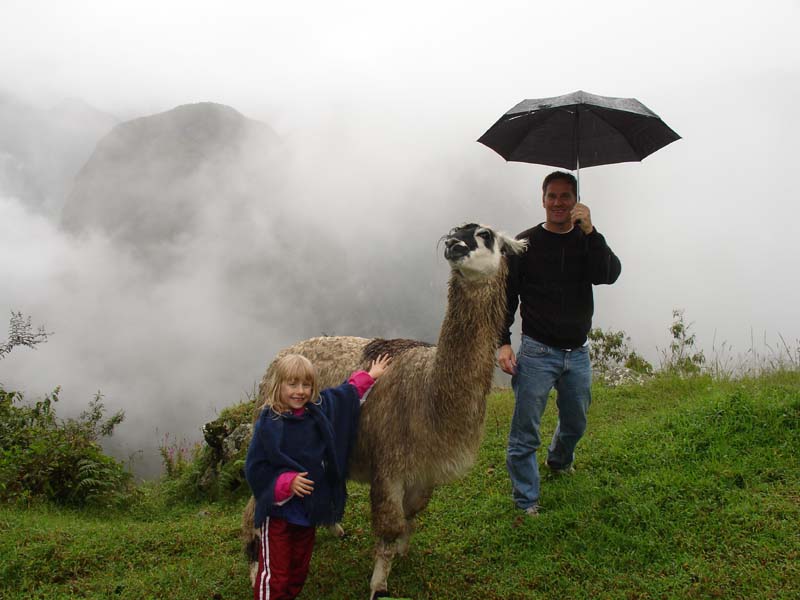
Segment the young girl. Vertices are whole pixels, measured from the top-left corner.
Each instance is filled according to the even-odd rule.
[[[352,374],[347,383],[318,392],[315,369],[308,359],[299,355],[288,355],[278,360],[266,399],[254,429],[245,464],[245,474],[256,501],[254,526],[260,528],[259,566],[254,585],[254,598],[276,600],[295,598],[300,592],[306,579],[313,548],[316,525],[337,523],[341,519],[346,499],[345,476],[350,451],[354,445],[361,398],[387,368],[390,360],[386,354],[372,362],[369,372],[359,371]]]

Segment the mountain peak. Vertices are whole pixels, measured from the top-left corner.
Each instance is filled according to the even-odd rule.
[[[189,232],[207,203],[238,202],[245,196],[259,197],[269,185],[267,181],[275,170],[271,157],[275,156],[278,138],[268,125],[248,118],[230,106],[209,102],[181,105],[167,111],[121,123],[99,141],[93,154],[81,170],[64,207],[62,222],[70,230],[98,228],[115,238],[136,245],[159,244]]]

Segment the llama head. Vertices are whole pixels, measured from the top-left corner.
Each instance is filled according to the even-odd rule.
[[[525,242],[516,240],[487,226],[473,223],[469,223],[454,228],[443,238],[445,247],[445,257],[453,269],[468,279],[481,279],[489,277],[496,273],[505,254],[518,254],[524,251],[526,246]]]

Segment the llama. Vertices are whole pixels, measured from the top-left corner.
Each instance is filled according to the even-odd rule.
[[[451,267],[447,307],[437,346],[411,340],[388,340],[351,337],[317,337],[297,344],[277,354],[298,353],[310,359],[317,369],[322,387],[340,384],[351,371],[365,367],[377,356],[387,352],[394,358],[390,367],[372,389],[362,409],[358,438],[349,466],[349,478],[370,483],[372,530],[377,539],[370,589],[370,599],[388,596],[388,578],[394,557],[407,553],[416,515],[427,506],[434,488],[462,476],[474,463],[482,437],[487,397],[492,381],[497,343],[506,316],[506,254],[523,252],[524,244],[482,225],[468,224],[453,228],[444,238],[445,256]],[[243,532],[253,571],[258,531],[253,529],[254,502],[251,498],[243,516]],[[273,371],[271,366],[261,381],[260,396],[264,394]]]

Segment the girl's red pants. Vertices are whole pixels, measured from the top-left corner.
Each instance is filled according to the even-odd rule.
[[[296,598],[301,592],[307,576],[315,539],[315,528],[292,524],[282,519],[268,517],[262,526],[259,553],[259,565],[254,587],[254,600],[288,600]]]

